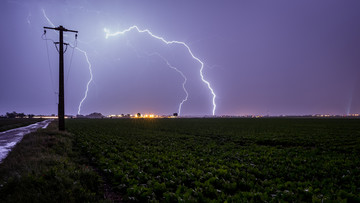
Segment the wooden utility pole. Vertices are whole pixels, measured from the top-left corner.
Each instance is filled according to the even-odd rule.
[[[78,31],[70,30],[66,29],[62,26],[57,27],[53,28],[49,27],[44,27],[44,29],[50,29],[59,31],[59,42],[58,42],[54,44],[59,44],[59,91],[59,95],[58,114],[59,130],[64,132],[65,128],[65,119],[64,90],[64,51],[63,44],[64,46],[63,37],[63,32],[71,32],[78,33]],[[67,45],[69,44],[64,43]]]

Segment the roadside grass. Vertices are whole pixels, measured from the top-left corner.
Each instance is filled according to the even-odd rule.
[[[0,132],[16,128],[29,125],[38,122],[42,121],[45,119],[27,118],[1,118],[0,121]]]
[[[56,122],[52,122],[47,129],[40,129],[36,132],[25,135],[22,141],[18,143],[0,165],[0,202],[98,202],[103,200],[102,183],[100,176],[90,167],[86,165],[73,143],[73,139],[70,133],[56,131],[57,127]]]

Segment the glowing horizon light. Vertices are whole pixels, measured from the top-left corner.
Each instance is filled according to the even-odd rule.
[[[118,35],[122,35],[130,31],[135,29],[137,32],[142,33],[146,33],[153,37],[154,38],[159,40],[168,45],[171,44],[178,44],[182,45],[186,48],[193,59],[199,62],[201,66],[200,68],[200,72],[201,80],[206,84],[212,95],[212,103],[213,107],[212,111],[212,115],[215,115],[216,106],[216,102],[215,101],[216,95],[214,91],[211,87],[210,83],[206,80],[205,80],[203,75],[204,63],[198,58],[193,54],[190,48],[186,43],[181,41],[177,41],[173,40],[174,41],[168,41],[166,40],[162,37],[155,35],[147,29],[142,30],[140,29],[135,25],[134,25],[122,31],[118,31],[114,33],[110,33],[110,30],[106,28],[104,28],[104,31],[106,34],[105,38],[108,39],[109,37],[113,37]]]

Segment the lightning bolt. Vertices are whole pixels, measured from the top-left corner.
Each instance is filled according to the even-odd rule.
[[[189,95],[187,90],[185,86],[187,81],[187,79],[185,75],[184,75],[182,71],[181,71],[175,67],[171,65],[169,61],[159,53],[157,52],[153,52],[155,53],[142,53],[149,57],[156,56],[160,57],[167,65],[170,68],[174,70],[180,74],[184,80],[184,81],[182,84],[183,89],[185,93],[185,97],[180,103],[178,109],[178,113],[179,117],[181,115],[181,111],[183,103],[187,101]],[[136,54],[138,58],[142,58],[142,56],[140,55],[138,50],[128,41],[127,44]]]
[[[88,92],[89,90],[89,86],[93,79],[93,76],[91,67],[92,67],[88,57],[87,52],[84,51],[77,47],[76,48],[76,49],[83,53],[86,58],[87,61],[90,74],[90,80],[87,82],[85,94],[83,98],[79,104],[78,109],[78,113],[76,114],[80,115],[81,107],[83,103],[87,97]]]
[[[56,27],[55,26],[52,22],[47,16],[45,10],[46,9],[42,9],[43,15],[47,21],[49,25],[50,24],[52,27]]]
[[[69,45],[74,48],[84,54],[85,57],[88,64],[89,74],[90,72],[90,78],[88,82],[87,82],[85,94],[81,101],[80,102],[78,107],[78,111],[77,114],[80,115],[81,109],[83,103],[87,97],[88,92],[89,90],[89,86],[93,79],[92,68],[91,70],[92,65],[91,64],[88,56],[86,51],[83,50],[71,44]],[[53,26],[51,27],[56,27],[52,22],[47,16],[45,10],[46,9],[42,9],[43,15],[47,21],[49,25]],[[56,33],[58,34],[57,31]]]
[[[180,74],[183,78],[184,80],[182,84],[182,86],[186,96],[185,97],[180,103],[178,109],[178,113],[180,117],[181,113],[182,106],[187,100],[189,95],[187,90],[185,86],[187,81],[187,79],[185,75],[184,76],[183,72],[178,69],[170,64],[168,60],[164,57],[158,53],[156,52],[157,53],[148,54],[148,56],[151,56],[156,55],[160,57],[168,66],[170,68],[174,70]]]
[[[185,42],[177,41],[167,41],[162,37],[155,35],[147,29],[143,30],[139,29],[136,25],[124,30],[114,33],[110,33],[110,31],[106,29],[103,30],[106,32],[106,38],[123,34],[135,29],[140,33],[146,33],[155,38],[162,41],[163,43],[170,44],[178,44],[182,45],[186,48],[193,59],[200,63],[201,67],[200,68],[200,72],[201,80],[206,84],[212,95],[212,105],[213,103],[212,115],[215,115],[216,105],[215,98],[216,100],[216,95],[209,82],[205,80],[203,75],[204,63],[198,58],[193,54],[189,46]],[[187,81],[186,76],[178,69],[170,64],[169,61],[158,53],[157,52],[149,55],[156,55],[160,57],[169,67],[176,71],[182,76],[184,80],[182,84],[183,89],[186,95],[184,99],[180,102],[178,110],[180,116],[181,114],[182,105],[187,101],[188,97],[188,92],[185,86]],[[90,72],[90,78],[86,86],[86,90],[84,96],[80,102],[78,108],[78,114],[80,114],[82,105],[86,99],[88,94],[89,89],[89,85],[90,85],[93,79],[92,66],[88,57],[87,52],[75,46],[75,49],[83,53],[85,57],[88,64],[89,74]],[[43,14],[48,23],[55,28],[55,26],[49,18],[48,18],[44,9],[42,9]]]
[[[346,115],[350,115],[351,108],[352,104],[353,96],[353,92],[352,92],[349,99],[347,111],[346,110]]]
[[[122,31],[118,31],[114,33],[110,33],[110,30],[109,30],[105,28],[104,31],[106,34],[105,38],[113,37],[118,35],[122,35],[133,30],[135,30],[140,33],[146,33],[153,37],[154,38],[159,40],[168,45],[171,44],[176,44],[183,45],[194,60],[201,64],[200,71],[201,80],[206,84],[212,95],[212,105],[213,103],[212,115],[215,115],[216,105],[215,98],[216,100],[216,95],[210,84],[207,80],[205,80],[203,75],[204,63],[198,58],[194,55],[190,48],[185,42],[172,40],[174,41],[168,41],[164,39],[165,38],[153,34],[150,30],[146,29],[141,30],[137,27],[139,26],[134,25]]]

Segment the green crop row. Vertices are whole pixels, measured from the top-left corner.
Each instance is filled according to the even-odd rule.
[[[314,201],[333,200],[337,201],[348,200],[360,201],[360,120],[352,119],[152,119],[103,119],[101,120],[69,120],[67,124],[69,131],[73,133],[76,144],[95,166],[102,171],[116,191],[124,195],[126,201],[146,201],[163,202],[182,201],[200,202],[283,201]]]

